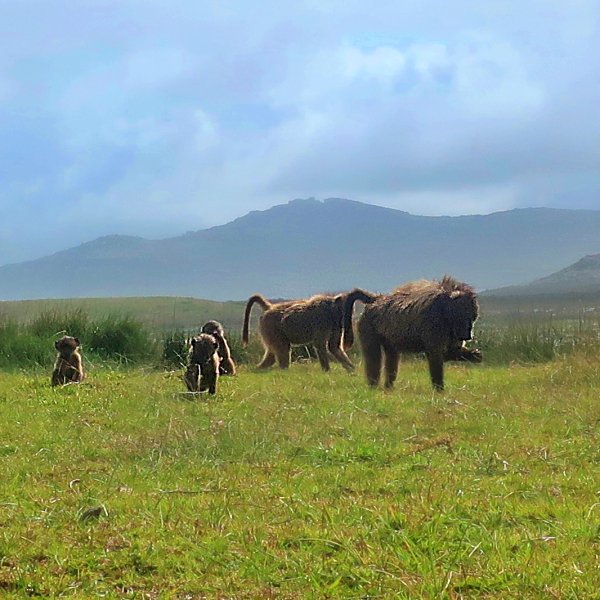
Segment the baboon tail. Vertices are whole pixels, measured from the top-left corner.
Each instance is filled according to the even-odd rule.
[[[264,298],[264,297],[259,294],[256,294],[249,298],[246,305],[244,319],[242,336],[242,340],[244,344],[248,344],[248,338],[249,320],[251,309],[254,303],[259,304],[264,311],[268,309],[273,305]]]
[[[356,288],[350,292],[349,292],[344,303],[343,315],[344,347],[347,350],[353,346],[354,340],[354,334],[352,322],[354,302],[360,301],[366,304],[369,304],[375,301],[378,296],[379,295],[370,293],[358,288]]]

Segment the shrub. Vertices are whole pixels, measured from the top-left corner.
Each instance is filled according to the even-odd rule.
[[[168,332],[163,336],[162,343],[162,361],[167,365],[178,367],[182,367],[186,365],[189,345],[188,344],[188,334],[182,330],[173,330]]]
[[[109,315],[99,321],[94,322],[87,337],[87,344],[88,350],[105,359],[117,360],[124,363],[136,363],[157,357],[157,343],[150,333],[142,323],[128,316]]]
[[[79,308],[68,311],[62,312],[55,310],[45,311],[39,314],[26,328],[32,335],[42,338],[52,338],[63,335],[70,335],[81,339],[85,337],[90,325],[89,315]]]

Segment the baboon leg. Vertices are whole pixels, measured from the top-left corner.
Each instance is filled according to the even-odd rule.
[[[363,358],[365,365],[365,371],[368,384],[374,387],[378,385],[380,375],[382,355],[380,345],[377,340],[372,340],[367,343],[362,343]]]
[[[389,348],[384,348],[384,358],[385,380],[385,388],[390,389],[392,388],[396,379],[397,375],[399,360],[399,352],[388,347]]]
[[[320,341],[317,343],[315,343],[315,347],[320,364],[322,370],[326,372],[330,370],[329,360],[327,347],[325,341]]]
[[[208,384],[208,393],[211,394],[215,394],[216,392],[217,378],[218,380],[217,374],[211,375]]]
[[[443,354],[438,351],[432,351],[427,353],[427,357],[429,365],[429,369],[432,385],[436,391],[442,391],[444,388],[443,375],[444,367]]]
[[[330,337],[327,345],[328,347],[328,354],[329,358],[338,362],[349,372],[351,372],[355,369],[354,365],[345,352],[342,345],[342,335],[341,330],[338,332],[334,332]]]
[[[51,384],[53,386],[60,385],[64,383],[64,379],[65,378],[61,377],[60,371],[57,367],[52,373]]]
[[[194,392],[198,391],[198,383],[199,371],[197,365],[190,365],[187,369],[184,376],[184,380],[189,392]]]
[[[288,344],[282,344],[276,351],[277,361],[281,369],[286,369],[289,367],[291,358],[291,346]]]
[[[265,369],[270,367],[274,365],[276,360],[274,353],[267,349],[261,361],[256,367],[260,369]]]
[[[341,363],[344,368],[349,372],[353,372],[355,368],[354,365],[341,346],[337,347],[331,349],[331,352],[336,360]]]

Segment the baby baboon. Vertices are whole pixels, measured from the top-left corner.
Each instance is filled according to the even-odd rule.
[[[257,294],[248,299],[245,311],[242,339],[244,343],[248,343],[248,328],[250,312],[254,303],[259,304],[264,311],[260,318],[259,330],[266,353],[257,368],[268,368],[277,361],[281,369],[289,367],[291,346],[310,344],[314,345],[322,369],[328,372],[330,358],[339,361],[348,372],[354,371],[354,366],[342,346],[344,334],[343,329],[343,316],[344,305],[349,294],[327,295],[317,295],[305,300],[300,300],[271,303],[262,296]],[[355,289],[351,294],[357,293]]]
[[[478,304],[475,292],[470,286],[446,276],[440,282],[423,280],[405,284],[388,295],[370,296],[358,324],[360,340],[365,363],[366,375],[369,385],[376,386],[379,380],[383,351],[385,375],[385,387],[391,388],[396,378],[400,352],[425,352],[429,363],[429,369],[433,387],[437,390],[443,390],[443,360],[468,360],[472,362],[481,362],[480,350],[469,350],[464,347],[464,342],[472,339],[472,327],[478,316]]]
[[[65,335],[54,343],[55,348],[58,352],[51,378],[51,382],[52,386],[61,385],[68,383],[80,383],[84,378],[84,374],[81,354],[79,353],[80,343],[78,338]]]
[[[189,359],[189,363],[184,376],[184,380],[189,391],[192,392],[200,392],[208,389],[210,394],[215,394],[216,390],[219,373],[219,358],[218,353],[219,343],[214,336],[204,333],[202,333],[192,338]]]
[[[224,328],[218,321],[210,320],[203,325],[201,332],[213,335],[217,340],[219,344],[218,354],[220,359],[219,370],[220,375],[236,375],[236,365],[232,358],[229,346],[225,336]]]
[[[482,362],[483,358],[482,353],[480,349],[471,349],[466,346],[466,342],[462,340],[462,343],[458,343],[451,346],[448,350],[445,357],[445,361],[449,361],[468,362],[478,364]]]

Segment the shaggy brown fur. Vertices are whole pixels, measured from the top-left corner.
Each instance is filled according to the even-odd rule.
[[[462,342],[472,340],[472,327],[478,316],[478,304],[476,295],[471,287],[446,276],[440,282],[423,280],[405,284],[388,295],[371,296],[358,323],[359,333],[368,384],[376,386],[379,380],[383,353],[385,376],[385,386],[391,388],[396,378],[400,352],[426,352],[433,387],[437,390],[443,390],[443,360],[467,360],[480,363],[481,353],[477,350],[467,350]]]
[[[224,328],[218,321],[210,320],[203,325],[201,332],[213,335],[217,340],[219,344],[218,354],[220,359],[219,370],[220,375],[236,375],[236,365],[232,358],[229,346],[225,336]]]
[[[348,294],[330,295],[317,295],[307,299],[275,303],[271,303],[258,294],[249,298],[245,311],[242,338],[244,343],[248,343],[248,329],[250,313],[254,303],[259,304],[264,311],[260,318],[259,329],[265,351],[264,356],[257,368],[268,368],[277,361],[281,369],[288,368],[290,361],[291,345],[314,344],[322,370],[328,371],[330,367],[330,359],[337,360],[349,373],[355,368],[342,346],[344,337],[343,324],[343,312]]]
[[[215,394],[219,375],[219,363],[220,361],[218,353],[219,343],[214,336],[204,333],[202,333],[192,338],[189,359],[189,363],[184,376],[184,381],[187,387],[190,392],[200,392],[208,389],[209,394]]]
[[[51,386],[62,385],[69,383],[80,383],[84,378],[84,373],[82,359],[79,349],[80,345],[78,338],[68,336],[64,336],[54,343],[55,348],[58,352],[51,378]]]

